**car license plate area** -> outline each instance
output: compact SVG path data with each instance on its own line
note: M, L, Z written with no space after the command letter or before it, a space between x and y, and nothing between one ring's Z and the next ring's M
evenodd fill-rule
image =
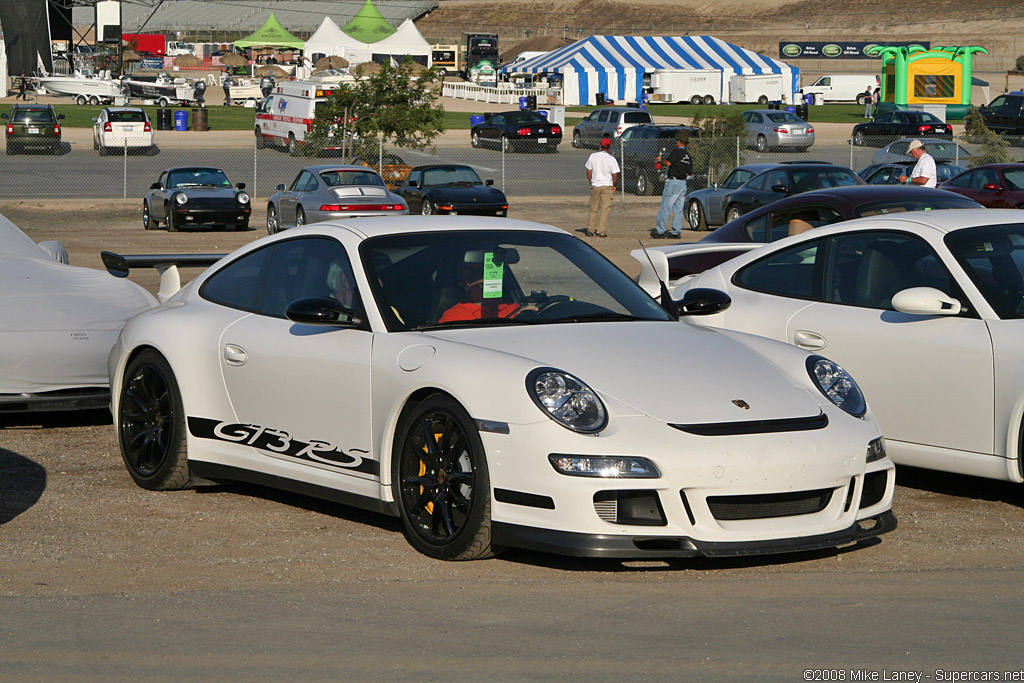
M31 134L39 134L41 130L37 127L29 127L28 129L28 133Z
M540 137L536 139L539 144L543 144L547 142L547 138L545 137Z
M130 125L126 125L122 127L123 132L132 132L134 127Z

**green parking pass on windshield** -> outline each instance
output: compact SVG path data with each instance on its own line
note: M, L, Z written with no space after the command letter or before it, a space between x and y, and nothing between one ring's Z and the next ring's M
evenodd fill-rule
M495 264L493 258L493 252L488 252L484 254L483 270L483 299L497 298L501 298L502 294L503 268L503 264Z

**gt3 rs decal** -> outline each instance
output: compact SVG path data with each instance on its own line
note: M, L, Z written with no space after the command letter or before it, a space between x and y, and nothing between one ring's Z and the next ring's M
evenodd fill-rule
M346 470L356 471L379 476L379 462L361 457L369 451L361 449L351 449L347 452L337 448L329 442L317 440L303 442L293 438L286 431L250 424L231 423L205 418L188 416L189 431L192 437L238 443L263 451Z

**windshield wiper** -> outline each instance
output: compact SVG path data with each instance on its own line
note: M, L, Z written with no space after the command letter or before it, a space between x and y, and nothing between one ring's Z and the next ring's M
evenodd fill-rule
M449 329L461 327L484 326L504 326L527 325L536 324L537 321L523 320L512 318L481 318L477 319L463 320L423 325L416 327L410 329L413 331L425 331L441 329Z
M608 311L606 312L599 312L569 316L550 322L590 322L613 321L655 320L651 318L642 318L627 314L617 313Z

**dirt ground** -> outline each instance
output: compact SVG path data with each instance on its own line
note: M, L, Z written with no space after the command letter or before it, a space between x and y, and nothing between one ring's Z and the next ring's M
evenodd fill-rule
M375 576L377 581L463 577L465 581L514 583L548 578L563 570L598 572L667 567L686 574L713 569L749 577L806 572L911 572L971 568L986 572L1024 568L1020 531L1024 528L1024 487L909 469L900 471L895 506L900 528L869 547L770 559L625 563L568 560L515 551L501 559L455 566L426 560L407 545L394 519L253 486L224 486L193 492L151 493L134 486L122 463L108 414L101 411L76 416L9 416L0 420L0 557L4 558L0 581L0 596L54 595L204 589L239 589L336 582L340 573ZM262 214L252 218L258 229L247 233L143 231L137 209L106 201L55 209L52 202L2 202L0 210L36 240L59 239L69 249L72 264L100 268L100 249L131 253L176 252L224 252L265 234ZM629 274L637 272L627 252L648 235L658 198L616 205L609 238L595 245ZM513 217L545 221L576 231L585 224L585 197L553 205L549 199L516 202ZM144 273L137 281L155 290L156 277ZM664 352L685 363L685 348Z

